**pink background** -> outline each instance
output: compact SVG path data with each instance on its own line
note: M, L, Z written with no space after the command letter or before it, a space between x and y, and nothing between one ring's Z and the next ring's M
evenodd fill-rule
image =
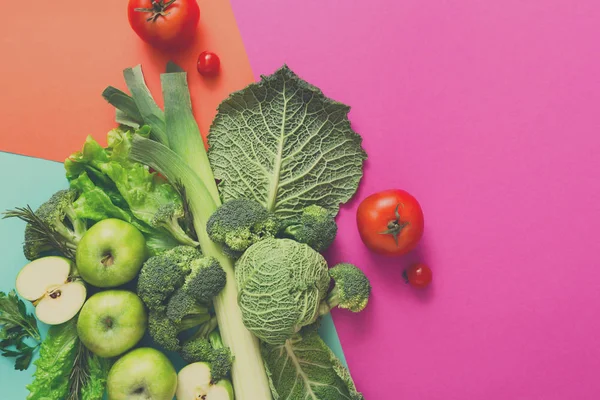
M361 245L354 219L357 200L341 211L339 236L330 257L332 261L348 260L362 266L373 282L373 299L364 314L334 313L334 319L356 383L369 400L406 399L579 400L600 398L600 269L597 255L600 223L600 4L597 0L461 1L389 0L314 0L300 1L232 0L234 12L255 74L271 73L284 62L306 79L322 88L328 95L352 106L351 119L356 130L364 136L364 145L370 156L358 200L373 192L394 187L406 189L420 200L426 216L426 232L419 250L404 259L386 259L373 256ZM426 292L417 292L402 284L401 269L414 259L428 262L434 271L434 285Z

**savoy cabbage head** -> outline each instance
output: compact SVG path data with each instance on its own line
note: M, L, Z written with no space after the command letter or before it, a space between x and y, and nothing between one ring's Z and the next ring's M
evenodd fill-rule
M239 290L238 302L242 312L243 321L246 327L264 342L275 345L283 343L301 328L314 322L319 314L319 306L327 294L330 282L327 263L320 254L307 245L288 239L266 239L255 244L246 251L236 264L235 275Z

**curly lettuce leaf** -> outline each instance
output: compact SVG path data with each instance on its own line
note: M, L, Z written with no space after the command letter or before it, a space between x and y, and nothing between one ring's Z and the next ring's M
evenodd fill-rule
M30 393L26 400L63 400L67 397L70 385L69 378L72 369L76 354L78 345L78 339L76 327L76 320L74 319L61 325L52 326L49 330L47 335L40 348L40 357L33 363L37 366L34 376L34 381L26 387Z
M93 182L104 191L112 192L116 189L135 218L147 224L151 224L152 218L160 206L170 202L181 203L178 192L165 180L155 173L150 172L147 166L127 160L131 144L131 131L116 129L108 133L108 145L106 149L101 146L91 137L87 138L82 151L74 154L65 162L68 177L71 182L80 176L83 172L87 172Z
M91 137L87 138L82 150L72 154L65 162L65 167L71 187L78 190L80 195L74 205L77 217L97 221L108 218L116 218L124 220L132 224L142 232L146 238L147 245L152 255L158 254L179 244L167 231L152 226L152 219L160 206L169 203L181 204L181 199L177 190L158 174L151 172L145 165L130 161L129 157L133 132L127 129L118 128L110 131L107 136L108 147L104 148ZM148 138L150 128L145 125L135 133Z
M117 218L131 223L131 215L113 203L110 197L106 192L95 185L89 177L87 172L83 171L79 176L70 182L70 187L77 190L80 194L73 205L75 213L78 218L89 219L94 221L98 221L109 218Z
M363 395L357 391L349 372L341 363L318 335L317 323L305 328L281 345L262 344L262 352L274 400L364 400Z
M361 137L351 129L347 115L350 107L325 97L319 89L302 80L285 65L272 75L262 77L261 81L233 94L220 105L209 134L209 158L224 201L242 197L252 198L285 220L299 213L304 208L315 203L337 214L340 204L349 200L355 193L363 173L362 169L366 154L361 146Z

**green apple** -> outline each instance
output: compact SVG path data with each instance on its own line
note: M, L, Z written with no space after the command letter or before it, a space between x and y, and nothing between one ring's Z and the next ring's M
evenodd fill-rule
M139 272L146 257L146 245L144 236L137 228L127 222L117 219L105 219L92 226L84 235L77 246L76 255L76 265L83 280L95 286L105 288L119 286L132 280Z
M172 400L177 388L177 374L172 364L164 354L154 348L138 348L121 357L112 367L108 375L107 382L108 400Z
M97 356L109 358L122 354L137 344L143 338L147 325L147 315L143 303L139 297L132 292L123 290L107 290L96 294L90 297L81 310L77 322L78 335L83 344Z
M210 364L202 362L198 362L187 365L179 372L178 377L177 391L176 396L177 400L195 400L199 399L208 400L234 400L234 395L233 388L229 380L223 379L216 383L212 383Z
M51 256L37 259L26 265L19 273L16 280L16 289L20 296L32 302L36 308L35 312L37 317L41 322L51 325L61 324L73 318L81 308L85 301L87 293L84 283L71 276L73 266L70 260L60 257Z

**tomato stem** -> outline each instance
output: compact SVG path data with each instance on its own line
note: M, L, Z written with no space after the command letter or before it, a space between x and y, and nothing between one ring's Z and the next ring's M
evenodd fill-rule
M399 246L398 237L403 228L410 224L407 222L402 222L400 219L399 207L402 204L398 203L395 209L395 215L396 219L389 221L387 225L387 229L379 234L385 234L392 235L395 241L397 247Z
M154 22L161 16L166 16L170 14L170 12L166 12L167 8L171 6L176 0L170 0L165 3L164 0L152 0L151 2L152 8L135 8L134 10L138 12L144 12L151 13L150 17L145 20L148 22Z

